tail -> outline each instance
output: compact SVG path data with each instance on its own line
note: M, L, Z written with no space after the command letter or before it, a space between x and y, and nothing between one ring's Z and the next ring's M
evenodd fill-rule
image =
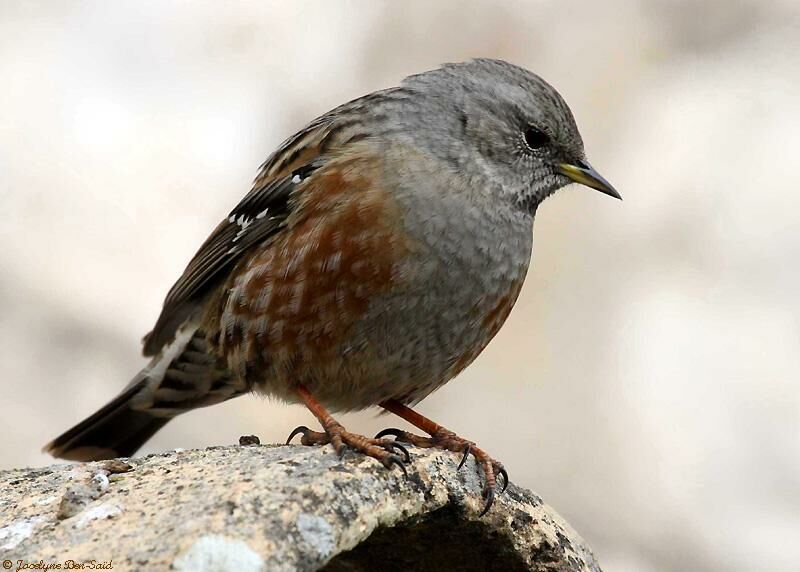
M58 458L80 461L89 461L130 456L174 417L189 410L221 402L246 392L247 388L227 371L223 364L210 351L204 335L196 326L188 322L176 332L175 339L162 350L130 383L120 394L96 412L46 445L42 450Z

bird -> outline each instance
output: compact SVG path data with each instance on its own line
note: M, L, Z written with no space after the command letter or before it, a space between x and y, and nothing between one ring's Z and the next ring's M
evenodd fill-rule
M575 182L619 199L619 192L589 164L573 114L561 95L538 75L501 59L477 58L408 76L399 85L357 98L318 117L283 142L262 164L249 192L214 229L167 294L154 328L143 338L143 354L152 360L106 405L46 445L43 451L67 460L88 461L131 456L174 416L250 393L265 394L286 402L305 405L319 422L321 431L298 426L286 442L299 434L303 445L331 444L338 454L350 449L404 471L411 458L405 444L443 449L462 455L461 464L471 455L482 478L483 515L493 504L500 477L508 485L506 468L474 443L412 410L414 405L458 375L484 350L510 314L531 264L534 219L539 205L557 190ZM377 407L409 422L426 435L389 428L371 438L348 431L332 414Z

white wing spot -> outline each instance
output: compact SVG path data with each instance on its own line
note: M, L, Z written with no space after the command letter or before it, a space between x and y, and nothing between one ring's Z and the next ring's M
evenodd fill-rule
M292 183L297 184L299 184L302 180L299 174L295 174L292 179Z
M236 222L241 227L234 238L231 240L234 242L238 241L244 234L249 226L253 223L253 219L246 218L245 215L241 215Z

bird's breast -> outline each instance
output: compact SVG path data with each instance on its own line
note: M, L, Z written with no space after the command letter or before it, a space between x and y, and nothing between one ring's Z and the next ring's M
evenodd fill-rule
M532 246L532 216L511 208L488 194L461 189L453 193L432 184L426 192L415 191L399 194L398 201L403 207L405 228L413 246L399 274L410 277L404 291L386 295L365 321L364 331L384 331L382 358L392 365L392 370L409 388L409 400L419 399L454 376L475 359L499 330L512 310L522 287L530 262Z
M414 176L403 182L392 181L379 158L343 158L317 172L304 189L286 228L267 244L255 250L235 271L228 285L219 326L220 347L232 370L269 393L292 399L291 386L300 381L332 409L360 409L390 398L419 399L449 379L474 359L497 332L516 301L529 263L532 237L530 216L493 205L487 196L443 192L434 180L414 189Z

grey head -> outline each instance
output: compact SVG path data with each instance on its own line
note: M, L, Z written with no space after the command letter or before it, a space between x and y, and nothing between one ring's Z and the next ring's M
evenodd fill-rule
M403 118L405 130L417 143L452 167L455 171L532 213L539 203L558 189L572 182L577 182L621 199L615 189L588 164L584 151L583 142L570 109L556 90L538 76L520 67L499 60L476 59L465 63L446 64L438 69L410 76L403 81L401 89L413 92L414 109Z

